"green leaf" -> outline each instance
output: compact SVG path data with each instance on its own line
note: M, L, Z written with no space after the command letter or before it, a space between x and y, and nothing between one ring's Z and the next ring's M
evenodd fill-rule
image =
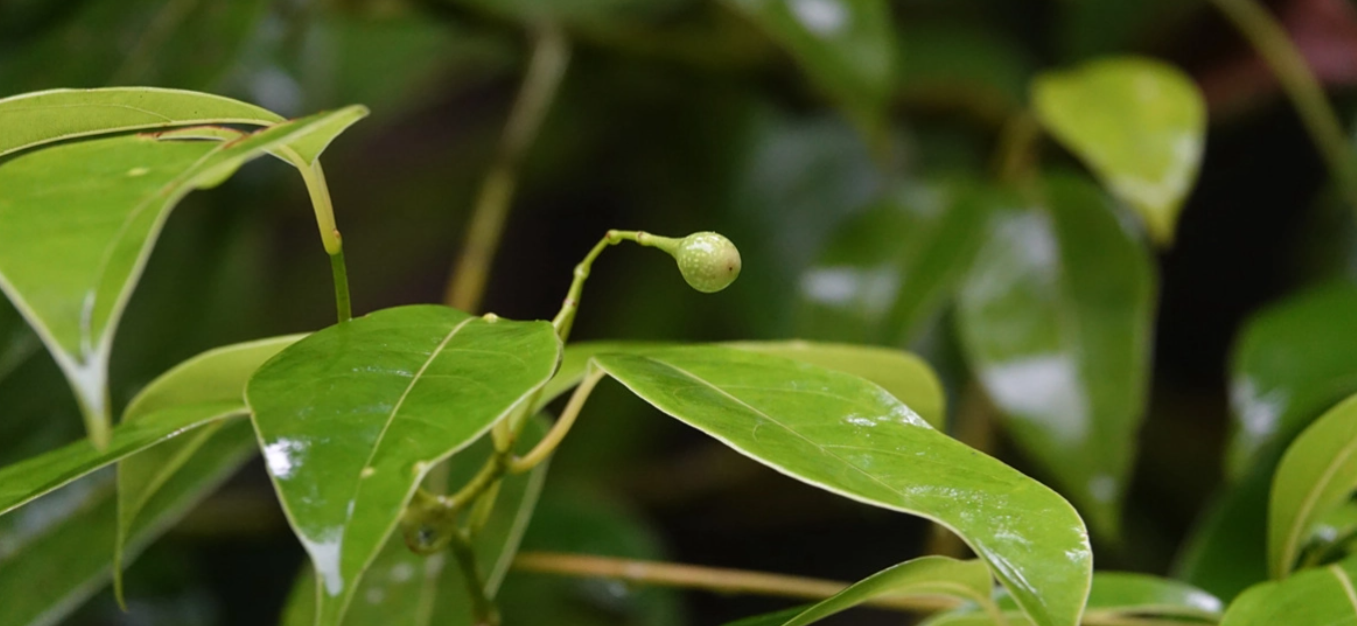
M795 57L809 77L844 106L855 120L874 130L885 121L881 118L894 81L896 46L889 7L885 0L725 0L727 4L748 18Z
M778 356L861 377L880 386L938 430L944 430L946 421L945 396L940 382L930 366L916 355L899 350L879 347L792 340L793 341L731 342L719 344L733 348Z
M1135 451L1137 433L1145 412L1155 295L1155 274L1148 251L1117 217L1107 199L1092 184L1071 176L1046 177L1040 201L995 197L996 208L988 228L988 238L958 299L958 329L967 358L994 403L1007 416L1006 426L1029 457L1041 464L1080 508L1096 532L1114 537L1119 532L1120 510Z
M1261 583L1247 590L1231 603L1219 626L1271 626L1281 624L1292 626L1333 626L1357 624L1357 594L1354 590L1353 578L1357 571L1357 559L1349 559L1323 568L1302 571L1282 581Z
M745 341L720 344L728 347L778 356L859 376L879 385L913 410L932 426L941 430L946 422L945 397L940 381L926 362L911 353L880 347L791 340L787 341ZM540 406L546 405L578 384L583 378L588 361L597 354L610 353L644 354L653 349L678 345L655 342L600 341L572 343L566 347L558 373L545 388L538 401Z
M948 300L978 251L984 229L987 206L970 189L975 181L957 180L900 186L884 200L848 222L836 232L813 267L804 272L799 286L802 298L800 334L814 338L901 345L909 343Z
M1255 583L1268 579L1267 550L1267 533L1268 502L1274 463L1270 460L1254 467L1240 480L1226 488L1210 505L1185 541L1174 569L1175 576L1228 601Z
M108 445L100 451L88 440L82 440L41 455L0 469L0 514L6 513L94 471L194 428L244 413L241 401L231 402L211 402L162 410L134 423L120 425L114 429Z
M343 619L344 626L386 626L396 624L404 626L472 626L464 576L446 552L423 557L408 549L402 536L392 535L361 581L356 598ZM545 480L549 463L542 463L525 474L510 474L503 479L495 506L482 531L473 537L472 544L486 584L487 593L493 597L501 585L529 523ZM308 567L295 584L282 621L283 626L310 626L315 623L316 585L314 569ZM449 485L461 485L470 480L493 451L492 443L484 438L449 460ZM527 453L545 434L550 424L540 415L527 423L518 441L517 449L520 454Z
M239 124L269 126L285 121L282 117L258 106L220 96L190 91L144 87L117 87L85 90L61 89L22 94L0 100L0 156L40 145L74 138L143 129L206 124Z
M1039 483L937 431L884 390L857 377L777 357L722 347L703 346L656 349L642 355L602 354L595 357L596 364L655 407L707 433L740 452L794 478L861 502L929 518L956 532L989 566L1041 626L1076 626L1091 577L1092 559L1083 522L1066 501Z
M92 439L99 446L106 442L108 421L107 366L115 329L159 232L174 205L191 190L218 183L246 161L291 144L309 153L342 129L367 114L363 107L352 107L282 123L230 142L160 141L153 135L124 135L70 143L20 155L0 164L0 287L32 325L68 378L82 407Z
M440 306L410 306L384 310L322 330L296 343L262 366L247 385L247 396L273 482L288 518L320 575L318 626L337 626L356 595L363 574L390 536L415 488L431 467L474 441L552 377L560 352L560 343L550 323L481 318Z
M34 523L46 516L42 533L35 536L18 537L17 550L7 555L0 553L0 597L4 598L4 610L0 612L0 626L36 626L56 623L106 583L112 571L114 533L117 525L117 504L109 477L93 476L34 504L35 508L51 505L52 509L33 509ZM248 460L257 448L249 424L242 420L227 425L152 497L136 524L126 547L130 560ZM0 534L0 545L9 544L8 538ZM26 508L11 515L23 516L30 511Z
M245 414L244 391L247 380L262 363L286 347L301 339L304 335L292 335L237 344L210 350L185 361L154 380L132 400L124 412L120 428L155 419L163 412L175 412L197 407L233 406L233 413ZM176 474L193 455L216 434L218 425L200 429L126 457L118 463L118 528L115 544L114 586L121 597L121 564L124 545L141 511L161 487Z
M954 111L958 109L999 125L1026 105L1028 82L1038 66L1032 54L1017 41L1002 30L968 21L932 19L900 25L897 82L903 100L933 108Z
M1087 623L1122 623L1122 619L1140 619L1135 624L1152 624L1159 618L1177 625L1186 620L1192 623L1215 622L1220 618L1224 607L1220 600L1208 593L1182 582L1144 574L1116 572L1099 572L1094 575L1084 618ZM925 623L929 626L991 626L994 620L974 606L969 606L941 614ZM1018 612L1011 598L1005 595L998 600L1008 622L1014 626L1031 623Z
M1264 309L1248 321L1233 351L1230 376L1230 399L1234 423L1227 453L1227 475L1236 480L1264 458L1276 459L1284 447L1322 412L1357 391L1357 328L1351 321L1357 318L1357 285L1338 283L1309 290Z
M744 620L731 625L760 626L805 626L860 605L880 596L904 596L915 595L948 596L989 605L993 584L989 569L981 560L962 561L942 556L925 556L902 563L877 573L810 607L788 616L783 611L760 620Z
M1301 434L1288 449L1274 475L1269 512L1268 560L1270 573L1275 578L1283 578L1294 568L1304 542L1320 517L1346 504L1357 485L1357 410L1357 397L1352 397L1327 412Z
M1032 88L1033 107L1041 123L1057 139L1089 166L1111 191L1137 209L1155 241L1164 245L1172 243L1181 205L1190 192L1197 175L1204 150L1207 115L1204 98L1192 80L1181 70L1159 61L1134 57L1115 57L1091 61L1070 70L1046 73L1035 78Z

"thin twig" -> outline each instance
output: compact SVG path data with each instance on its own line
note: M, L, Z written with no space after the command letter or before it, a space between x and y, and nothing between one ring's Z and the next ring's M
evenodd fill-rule
M552 24L546 24L535 30L533 54L520 91L511 112L491 168L480 189L461 251L445 294L445 304L466 311L474 311L479 308L492 263L500 242L516 185L518 164L534 139L554 99L568 63L570 52L568 41L560 28Z
M1352 209L1357 210L1357 164L1338 117L1306 60L1290 39L1282 26L1256 0L1211 0L1214 5L1237 27L1270 68L1295 108L1311 138Z

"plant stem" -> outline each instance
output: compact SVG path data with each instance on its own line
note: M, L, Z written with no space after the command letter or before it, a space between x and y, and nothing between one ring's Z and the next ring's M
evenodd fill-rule
M604 372L590 365L583 380L575 389L567 405L550 430L529 453L521 457L511 459L508 465L508 470L514 473L525 473L544 461L554 452L571 428L591 392L603 376Z
M450 543L451 551L463 574L463 578L472 604L472 613L475 626L499 626L500 620L497 609L486 593L484 581L476 564L476 558L468 536L458 530Z
M583 287L590 274L593 263L605 248L623 241L633 241L643 246L660 248L672 254L677 247L679 240L650 234L643 231L629 231L609 230L604 236L574 269L574 278L561 307L552 322L562 342L567 341L582 295Z
M753 571L566 553L544 552L523 552L515 558L513 565L517 571L544 574L605 578L646 585L704 590L724 594L751 594L810 600L820 600L835 595L849 586L846 582ZM888 595L871 598L863 605L912 613L930 613L962 607L963 600L949 596L927 595ZM1096 611L1085 615L1081 623L1085 626L1201 626L1205 622L1148 617L1144 618Z
M544 552L528 552L517 555L513 568L525 572L606 578L647 585L696 589L728 594L754 594L801 599L818 600L834 595L850 585L845 582L742 570L575 554ZM932 612L956 608L962 604L961 600L940 596L881 596L866 603L871 606L914 612Z
M1338 117L1326 98L1322 88L1303 56L1291 41L1283 27L1255 0L1210 0L1214 5L1238 28L1270 68L1295 108L1314 143L1351 208L1357 211L1357 165Z
M338 322L348 322L352 317L352 313L345 257L341 248L337 253L330 255L331 266L335 291Z
M1041 137L1041 129L1030 112L1022 110L1013 114L1002 126L994 158L994 173L1003 182L1016 182L1031 173L1034 157L1034 152Z
M492 262L500 241L516 185L517 169L527 148L531 145L554 98L569 61L570 51L568 41L560 28L552 24L544 24L535 29L533 53L522 85L512 109L491 168L480 189L472 216L455 269L445 294L445 304L466 311L474 311L479 307Z

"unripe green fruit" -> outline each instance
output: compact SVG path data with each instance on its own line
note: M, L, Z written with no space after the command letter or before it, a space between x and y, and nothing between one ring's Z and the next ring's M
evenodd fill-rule
M741 259L739 251L729 239L715 232L700 232L689 235L681 240L673 253L685 281L696 290L706 293L718 292L729 286L739 275L741 268Z

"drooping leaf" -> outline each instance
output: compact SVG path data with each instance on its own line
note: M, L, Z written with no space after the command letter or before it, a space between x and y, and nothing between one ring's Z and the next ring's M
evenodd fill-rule
M1146 58L1116 57L1094 60L1073 69L1043 74L1032 83L1033 108L1044 127L1073 153L1080 157L1111 191L1137 209L1155 241L1165 246L1172 243L1181 206L1196 179L1204 150L1207 106L1198 88L1185 73L1171 65Z
M1270 626L1282 624L1300 626L1333 626L1357 624L1357 594L1354 590L1353 578L1357 573L1357 559L1350 559L1321 568L1302 571L1282 581L1260 583L1247 590L1231 603L1220 622L1220 626Z
M446 552L425 556L418 555L406 547L404 538L398 534L390 538L359 584L361 588L341 623L345 626L470 626L472 617L463 574ZM482 531L473 537L472 544L489 595L493 597L500 587L530 521L544 482L549 464L544 462L525 474L509 474L502 482L494 508ZM283 626L310 626L315 623L316 585L314 570L308 567L295 584L282 621ZM493 451L491 443L484 438L449 460L449 485L458 486L470 480ZM520 454L525 453L544 436L549 426L541 415L527 423L516 447Z
M745 341L720 344L728 347L779 356L859 376L879 385L913 410L932 426L941 430L946 421L945 396L940 382L928 364L915 355L903 351L879 347L792 340L788 341ZM600 353L618 353L643 354L650 350L677 345L654 342L601 342L575 342L567 346L558 372L539 397L539 404L545 405L579 383L591 358Z
M56 507L54 511L33 511L39 515L57 514L58 521L48 524L40 535L19 538L21 542L9 555L0 554L0 597L4 597L4 610L0 610L0 626L36 626L56 623L106 583L112 571L114 535L117 524L117 504L110 476L95 476L74 484L33 505L42 507L50 497ZM130 560L241 466L258 448L249 424L242 420L227 425L150 499L134 527L125 551ZM27 507L10 515L25 515ZM0 535L0 545L8 543Z
M956 180L943 183L903 185L878 204L855 217L837 231L813 267L801 277L800 288L802 299L799 333L810 338L901 345L907 345L952 294L978 250L985 223L986 204L967 190L975 181Z
M1084 618L1087 623L1120 623L1125 619L1136 619L1134 623L1148 626L1159 620L1179 626L1186 620L1190 623L1215 623L1220 617L1224 608L1223 603L1212 595L1183 582L1144 574L1116 572L1099 572L1094 575ZM968 606L941 614L926 622L927 626L994 626L994 619L974 606ZM1031 624L1018 610L1012 599L1005 594L997 600L1007 622L1014 626Z
M244 395L246 381L262 363L304 335L292 335L249 342L213 349L185 361L153 381L132 400L124 412L120 429L150 420L164 412L185 410L196 407L234 406L233 413L246 414ZM215 435L219 425L187 433L124 458L119 462L117 478L118 524L115 545L114 588L121 594L121 562L125 542L142 509L160 488L177 473L192 456Z
M1156 276L1147 250L1116 216L1108 200L1091 184L1070 176L1051 176L1044 180L1043 197L1030 208L1022 199L996 197L997 210L992 213L986 242L958 299L958 322L963 348L985 389L1007 419L1006 426L1029 457L1045 467L1086 516L1095 531L1115 536L1118 532L1121 505L1136 448L1136 437L1145 409Z
M92 439L100 446L108 439L107 365L116 326L170 209L192 189L219 183L244 162L289 144L310 155L341 130L367 114L363 107L349 108L282 123L230 142L160 141L154 136L126 135L69 143L17 156L0 164L0 287L34 328L65 373L81 404Z
M560 352L560 343L550 324L481 318L440 306L411 306L385 310L322 330L291 346L261 367L248 384L247 396L271 476L289 520L319 573L317 625L336 626L356 594L364 571L386 543L412 493L431 467L474 441L552 377Z
M244 413L240 401L230 402L210 402L162 410L132 424L121 425L113 429L109 444L103 450L97 449L89 440L82 440L33 458L0 469L0 514L6 513L85 475L189 430Z
M902 563L877 573L850 586L834 596L790 615L780 612L759 621L744 620L728 626L806 626L884 595L897 596L922 595L955 597L966 601L989 604L993 585L989 569L984 562L978 560L962 561L942 556L925 556Z
M1236 480L1264 458L1276 459L1287 444L1325 410L1357 390L1357 328L1350 322L1357 317L1357 287L1337 282L1296 295L1263 310L1248 321L1237 342L1231 362L1230 395L1233 423L1226 461L1227 475Z
M1283 578L1294 568L1304 541L1319 518L1346 503L1357 486L1357 414L1357 396L1347 400L1327 412L1301 434L1289 447L1274 475L1269 512L1269 569L1273 578Z
M894 81L896 47L888 3L883 0L726 0L727 4L748 18L795 57L810 78L840 103L859 122L872 127L878 124Z
M116 87L92 89L60 89L22 94L0 100L0 156L48 143L86 136L145 129L206 124L238 124L268 126L285 121L282 117L258 106L217 95L182 90L145 87Z
M1091 574L1092 559L1084 524L1067 502L1041 484L935 430L884 390L857 377L769 355L712 346L653 349L641 355L600 353L594 362L651 405L709 434L742 453L792 477L855 500L924 517L953 530L975 550L1039 625L1075 626L1081 614Z

